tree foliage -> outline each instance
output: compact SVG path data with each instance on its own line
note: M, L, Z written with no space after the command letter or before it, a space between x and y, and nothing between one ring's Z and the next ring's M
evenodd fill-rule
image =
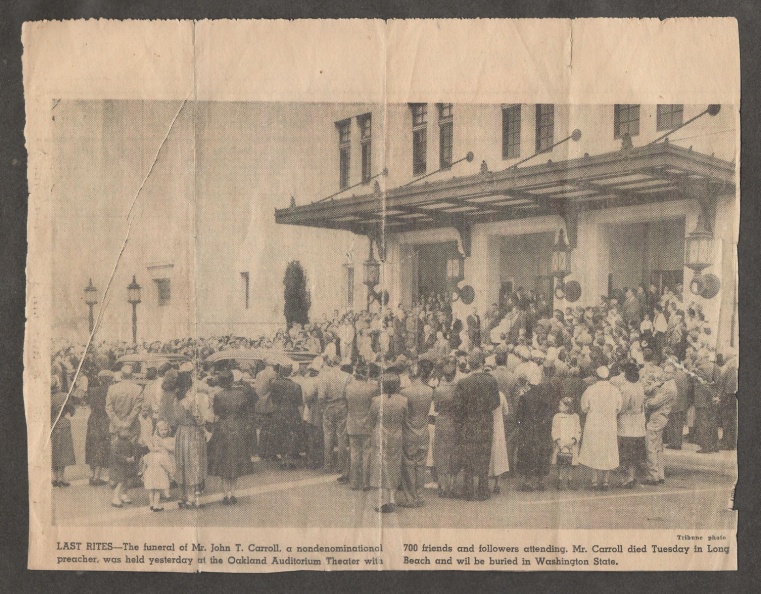
M305 271L300 262L295 260L288 263L286 268L283 282L284 286L284 296L285 300L284 313L288 329L289 329L295 324L299 324L304 325L309 323L309 310L311 306L311 295L307 288L307 276Z

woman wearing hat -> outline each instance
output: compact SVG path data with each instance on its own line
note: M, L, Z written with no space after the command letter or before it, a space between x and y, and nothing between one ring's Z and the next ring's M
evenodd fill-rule
M642 385L639 381L639 369L636 363L631 362L624 365L622 374L614 378L611 382L619 389L622 399L622 407L618 417L618 443L620 462L627 475L627 480L622 486L626 488L633 488L636 484L636 475L637 469L645 460L645 418L644 407L645 395Z
M408 405L407 399L399 393L400 387L399 375L385 372L381 379L381 395L374 398L371 404L369 415L369 421L373 428L371 439L372 452L370 462L370 486L381 490L381 503L375 510L382 513L389 513L395 511L394 494L401 484L401 471L403 447L403 427L406 420Z
M85 446L85 461L92 471L89 481L90 486L98 486L105 485L106 481L101 478L102 472L109 467L110 442L109 429L109 420L106 410L106 395L113 376L112 371L102 370L89 384L85 402L90 407L90 413L88 417Z
M593 470L592 489L608 490L610 471L619 466L619 460L617 426L617 416L622 406L621 392L609 380L610 371L606 366L599 366L596 372L598 380L584 391L581 401L581 411L587 413L578 461Z
M209 457L209 474L221 477L224 496L223 505L235 504L237 500L234 494L238 477L250 471L250 459L246 438L246 422L249 412L253 407L255 400L253 393L233 384L234 376L232 371L224 371L216 378L221 391L214 396L213 409L218 418L214 427L214 446Z
M175 455L177 468L176 479L182 490L182 497L179 503L179 508L199 508L201 494L205 484L207 468L207 446L204 426L214 420L207 394L193 390L190 374L181 370L178 379L178 395L175 407L175 415L178 425L176 435ZM193 499L189 500L189 493L192 489Z
M434 390L434 409L436 413L433 447L434 464L439 484L439 497L450 498L454 496L453 490L454 476L458 473L459 458L457 447L457 432L454 419L455 415L455 399L457 384L454 378L457 372L455 362L447 362L442 369L443 377Z
M57 376L52 376L51 383L51 436L53 487L67 487L71 484L64 480L65 467L76 464L69 416L75 413L75 406L67 397L68 393L58 389L60 384Z

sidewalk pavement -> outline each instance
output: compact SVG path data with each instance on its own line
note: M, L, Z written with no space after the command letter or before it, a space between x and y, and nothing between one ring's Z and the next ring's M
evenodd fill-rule
M737 452L725 450L714 453L703 454L697 453L698 448L697 444L684 443L681 450L665 449L664 454L666 469L670 467L700 472L708 472L737 479Z

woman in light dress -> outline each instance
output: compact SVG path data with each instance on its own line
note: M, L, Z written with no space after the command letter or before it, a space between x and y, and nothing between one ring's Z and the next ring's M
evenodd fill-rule
M586 414L586 418L578 462L593 470L591 490L607 490L609 486L609 472L619 466L617 423L617 417L622 405L622 399L620 391L609 380L610 371L605 365L597 369L598 381L587 388L581 397L581 411Z
M491 454L489 472L489 477L494 480L493 489L493 493L500 494L500 487L499 480L502 475L509 471L509 467L505 429L505 420L508 415L508 404L504 393L499 391L500 402L500 406L493 410L493 425Z

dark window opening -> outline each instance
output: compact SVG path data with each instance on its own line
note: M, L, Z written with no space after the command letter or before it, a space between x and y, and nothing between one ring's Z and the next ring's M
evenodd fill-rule
M244 295L244 308L249 310L250 302L250 276L248 271L244 272L240 272L243 283Z
M520 158L521 114L521 105L513 105L502 109L502 151L503 159Z
M171 284L170 279L166 278L162 278L160 279L154 279L155 284L156 282L158 300L157 302L158 306L165 306L170 304L171 300Z
M683 105L679 104L663 104L657 106L657 130L662 131L671 130L683 124Z
M410 104L412 114L413 128L413 175L418 176L426 173L427 165L427 104Z
M614 138L620 138L627 134L631 137L639 135L640 127L640 106L633 104L616 104L614 107Z
M372 124L371 113L358 117L358 121L360 129L361 155L361 166L362 182L365 183L369 182L372 176Z
M554 105L550 104L536 104L536 152L543 152L548 150L554 145Z
M336 123L339 135L339 188L344 189L349 186L350 164L350 119Z
M440 141L439 145L440 151L440 169L449 169L452 165L453 143L453 114L452 103L446 104L439 104L439 119Z

